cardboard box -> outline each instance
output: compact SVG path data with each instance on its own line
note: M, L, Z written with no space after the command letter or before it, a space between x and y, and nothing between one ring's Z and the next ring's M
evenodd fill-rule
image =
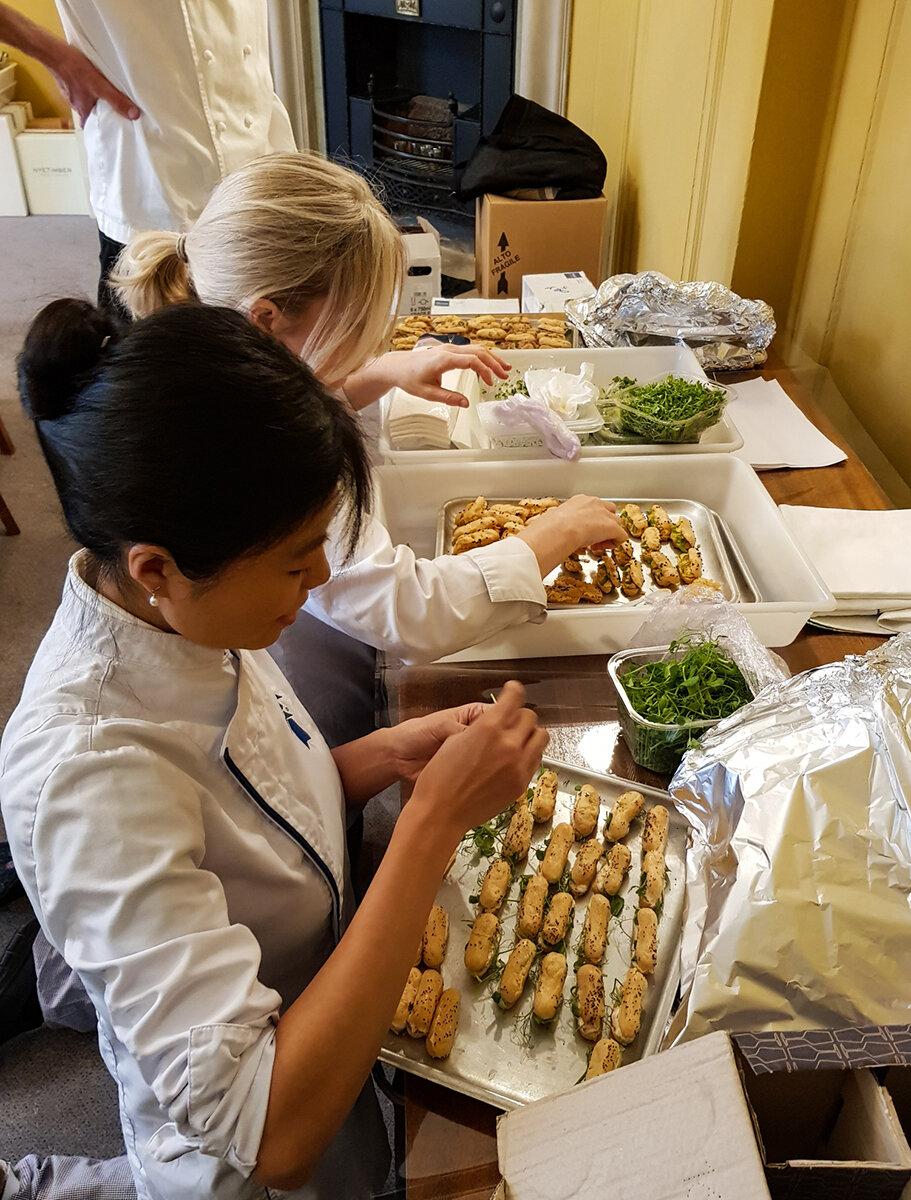
M567 300L590 296L596 289L584 272L576 271L566 272L523 276L521 305L523 313L536 313L553 311L564 312Z
M581 271L597 284L601 279L601 263L607 202L604 197L585 200L524 201L486 193L476 201L475 245L477 290L482 297L521 298L522 276L567 271Z
M0 216L28 216L28 208L24 188L21 177L15 142L16 136L16 128L13 114L0 112Z
M80 130L36 126L33 121L28 128L16 136L16 146L21 174L30 212L34 214L91 214L84 149Z
M721 1200L761 1200L769 1196L749 1110L736 1065L734 1049L726 1035L716 1033L680 1048L643 1059L558 1095L510 1112L497 1119L498 1162L509 1200L568 1200L578 1197L633 1197L637 1200L668 1200L696 1196Z
M441 286L441 258L439 238L433 229L419 227L402 228L407 259L406 273L399 308L400 315L430 312L432 299L440 294Z
M817 1034L772 1034L732 1041L726 1033L716 1033L643 1060L556 1096L508 1113L498 1120L498 1147L504 1197L517 1200L562 1200L596 1193L637 1196L637 1200L683 1200L696 1195L725 1200L813 1200L846 1200L863 1195L866 1200L897 1200L911 1179L911 1153L889 1092L868 1068L881 1060L862 1052L853 1066L856 1030L843 1035L821 1031ZM886 1047L886 1061L894 1057L894 1046Z

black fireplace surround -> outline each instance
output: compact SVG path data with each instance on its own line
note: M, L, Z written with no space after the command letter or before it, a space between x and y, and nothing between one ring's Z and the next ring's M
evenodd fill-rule
M481 135L491 131L512 90L517 0L320 0L321 43L328 154L353 166L379 184L392 210L430 210L461 216L473 215L473 205L460 204L452 195L455 170L469 158Z

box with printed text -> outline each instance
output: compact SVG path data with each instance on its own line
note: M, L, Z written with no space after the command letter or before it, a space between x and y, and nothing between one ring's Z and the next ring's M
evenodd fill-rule
M602 253L608 201L603 197L581 200L525 201L487 193L477 200L475 231L476 283L481 297L521 298L523 276L567 271L582 272L596 286L602 279Z

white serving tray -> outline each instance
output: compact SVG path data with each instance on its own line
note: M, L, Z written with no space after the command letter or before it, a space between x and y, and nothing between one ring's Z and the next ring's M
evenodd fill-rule
M649 347L583 348L569 350L497 351L514 367L524 372L528 367L559 366L576 373L581 362L591 362L594 367L593 381L600 386L607 386L615 375L645 380L668 372L706 377L691 349L683 344ZM483 431L474 406L459 411L453 437L464 449L395 450L390 443L386 431L387 397L380 401L382 421L378 445L380 456L385 461L406 465L441 462L551 460L552 456L543 446L509 448L491 447ZM582 446L582 458L609 458L659 454L672 456L713 453L730 453L742 447L743 438L732 421L723 415L720 422L706 431L697 443L641 445ZM482 397L487 390L482 384Z
M812 614L834 610L834 599L793 539L771 497L752 468L731 454L692 456L616 456L609 459L584 459L574 463L558 461L437 462L424 465L380 464L375 470L379 518L385 522L394 543L407 543L420 557L434 557L440 509L451 499L467 495L552 495L566 498L579 492L599 496L674 496L697 501L719 514L730 532L761 599L739 606L758 638L767 646L789 645ZM644 616L637 606L600 608L548 611L543 623L514 626L445 660L471 661L615 652L628 646Z

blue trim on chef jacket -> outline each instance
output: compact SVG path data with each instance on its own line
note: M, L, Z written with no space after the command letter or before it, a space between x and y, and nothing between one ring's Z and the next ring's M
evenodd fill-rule
M305 746L309 748L311 737L294 719L291 710L283 700L280 694L276 694L276 699L288 725L292 731Z
M329 887L333 906L333 918L334 934L337 942L340 937L340 897L338 885L333 874L325 862L300 831L285 818L271 807L237 766L231 758L226 747L223 752L223 759L230 772L262 811L285 833L300 847L321 873Z

